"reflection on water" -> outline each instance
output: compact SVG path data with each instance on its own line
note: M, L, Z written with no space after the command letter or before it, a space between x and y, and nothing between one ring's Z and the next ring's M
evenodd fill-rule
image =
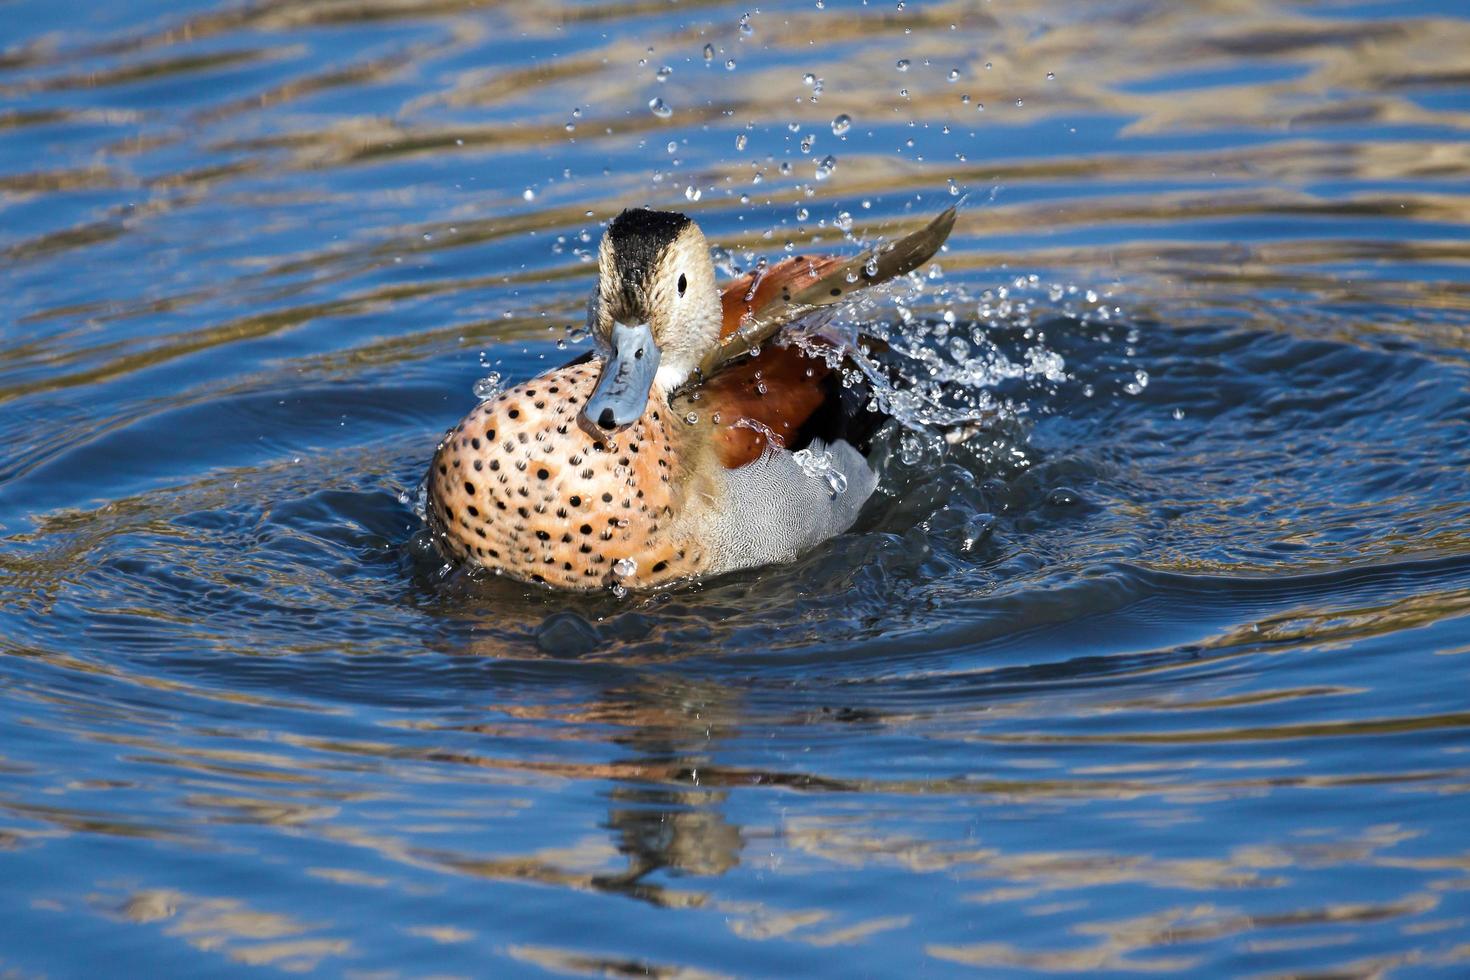
M1470 23L1458 4L1333 2L776 4L269 2L116 3L75 9L23 0L6 5L0 90L0 975L78 975L105 959L124 974L272 971L396 975L516 973L702 975L1047 971L1462 975L1470 966L1469 714L1464 701L1470 650L1470 96L1465 69ZM943 451L920 433L892 433L883 447L884 489L854 532L795 562L652 597L561 597L443 571L417 535L414 494L435 436L463 414L485 373L519 379L574 356L601 223L633 203L679 207L696 216L732 271L791 250L844 249L910 229L966 190L970 201L940 262L863 314L908 346L910 374L960 384L988 414L970 445Z

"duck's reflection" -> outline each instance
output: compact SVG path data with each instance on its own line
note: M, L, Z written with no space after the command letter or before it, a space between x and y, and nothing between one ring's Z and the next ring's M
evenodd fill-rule
M642 683L608 692L605 701L589 709L606 720L614 717L626 730L611 741L628 749L658 774L658 782L638 780L622 783L611 789L608 822L616 847L627 859L626 880L640 880L659 869L700 876L721 875L736 866L745 841L740 828L729 820L725 807L729 790L700 786L700 772L709 765L712 747L738 723L738 696L728 686L650 679Z
M602 786L608 803L601 842L575 844L583 871L572 871L561 855L542 854L517 860L508 874L620 894L663 905L703 904L704 895L686 892L658 879L658 872L695 877L719 876L739 865L746 835L730 817L726 806L735 782L745 777L715 763L720 744L744 724L739 687L681 676L641 655L615 656L608 646L625 639L641 650L649 639L646 628L626 637L627 624L614 615L594 626L589 619L561 610L537 622L534 610L502 607L496 631L479 633L463 654L526 664L525 634L536 636L537 652L556 662L568 661L566 673L552 667L559 696L545 698L547 678L538 670L536 684L542 696L519 699L500 689L495 709L519 722L535 722L537 735L610 745L617 751L604 761L534 761L524 758L474 758L474 764L529 770ZM470 870L462 860L448 859L461 869L501 878L503 861L476 861ZM516 733L489 721L471 727L496 739ZM564 683L585 672L598 674L602 683L576 683L570 697ZM506 612L525 630L517 638L506 630Z

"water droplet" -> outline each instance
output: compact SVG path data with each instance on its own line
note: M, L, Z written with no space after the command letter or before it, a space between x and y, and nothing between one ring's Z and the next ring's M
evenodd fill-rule
M815 136L807 135L802 138L799 144L800 149L803 154L810 154Z
M700 200L702 196L702 190L692 185L685 187L684 196L691 202Z
M742 151L746 148L747 142L747 135L744 133L739 133L736 137L735 146L738 151Z
M853 222L851 214L846 211L840 211L836 217L834 223L839 230L846 232L852 228Z
M527 187L523 190L522 195L523 200L528 201L533 201L536 195L534 188Z
M1048 71L1045 76L1047 80L1055 80L1056 76L1054 72Z
M724 66L727 71L733 71L736 67L736 60L732 58L727 60L726 61Z
M672 75L673 71L672 66L664 65L658 69L655 75L658 82L666 82L668 78Z
M1016 98L1015 103L1016 107L1019 108L1023 107L1024 103L1022 98Z
M819 182L828 179L836 165L836 160L832 155L828 155L820 161L815 170L814 176Z
M810 87L814 86L817 80L816 76L811 73L805 73L803 76L803 82L806 86Z
M948 73L947 78L950 83L953 83L959 80L961 72L956 68L952 68Z
M684 419L687 424L692 425L697 424L699 420L698 413L690 412L685 415Z
M635 560L629 557L625 557L617 560L613 565L613 572L620 577L627 578L637 573L637 564Z
M910 66L910 61L907 59L899 59L895 65L896 69L900 72L907 72Z
M740 17L739 24L739 31L742 36L749 36L754 33L753 28L750 22L751 15L747 12Z
M490 400L498 396L502 389L502 376L497 372L490 372L487 376L476 381L473 387L473 393L477 399L483 402Z
M656 116L660 118L669 118L672 114L672 110L661 97L655 97L649 101L648 106L651 112Z
M851 129L852 121L850 114L843 113L836 116L831 122L831 128L834 135L841 136L847 133Z
M710 61L713 59L715 52L712 44L707 43L703 49L703 57L705 61Z
M965 523L961 532L961 551L969 552L992 535L995 527L996 520L991 514L985 513L978 515Z

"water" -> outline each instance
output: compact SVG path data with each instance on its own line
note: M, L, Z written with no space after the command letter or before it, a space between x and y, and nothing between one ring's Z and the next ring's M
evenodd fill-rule
M1470 968L1470 197L1469 21L1459 3L1129 3L640 5L55 2L5 3L0 99L0 974L240 975L284 971L393 976L630 972L813 975L1066 971L1464 975ZM880 319L950 370L981 366L991 420L967 445L942 451L921 433L889 435L883 491L855 532L800 560L660 596L565 598L446 573L417 543L416 487L437 436L475 403L474 384L495 372L510 384L573 356L600 222L630 203L685 207L740 266L909 226L950 202L949 186L971 194L940 274Z

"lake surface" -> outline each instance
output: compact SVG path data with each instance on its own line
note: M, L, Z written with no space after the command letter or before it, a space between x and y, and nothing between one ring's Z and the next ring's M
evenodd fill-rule
M1470 19L1462 2L1108 1L898 4L268 0L257 2L0 2L0 976L820 975L1068 972L1463 976L1470 972ZM480 378L516 382L576 355L599 227L625 205L680 207L699 220L733 272L790 249L843 251L910 227L968 192L950 249L876 311L874 323L912 342L910 379L983 407L987 425L966 447L937 452L931 431L890 433L881 492L852 532L798 561L650 596L562 596L444 569L423 541L417 487L438 436L472 407Z

